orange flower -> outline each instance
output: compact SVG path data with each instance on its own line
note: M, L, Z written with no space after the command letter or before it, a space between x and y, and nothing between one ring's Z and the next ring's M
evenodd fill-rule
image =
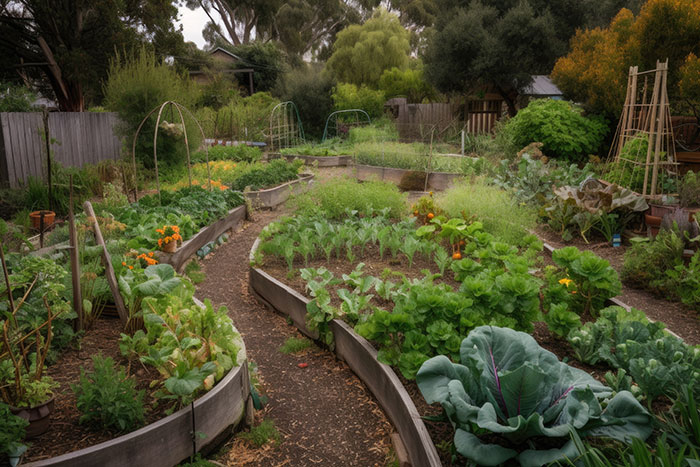
M134 268L134 267L130 265L130 266L127 267L131 270L135 269Z
M152 258L154 256L154 252L150 252L149 251L148 256Z
M122 266L127 266L126 262L122 262L122 264L121 262Z

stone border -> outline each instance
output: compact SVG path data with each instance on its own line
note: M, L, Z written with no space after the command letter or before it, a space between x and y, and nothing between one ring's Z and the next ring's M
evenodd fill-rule
M389 417L399 434L409 456L412 465L416 467L438 467L442 465L438 453L422 420L413 402L391 367L378 361L376 357L377 352L367 340L359 336L345 322L336 319L329 324L335 339L335 352L339 358L345 361L352 370L370 390ZM318 338L317 334L308 330L305 323L306 305L309 300L263 271L251 266L249 277L249 289L259 300L283 314L289 316L302 333L312 338ZM253 260L259 244L258 238L251 249L250 259Z
M314 156L297 154L291 155L284 155L280 153L268 153L267 160L283 158L290 162L296 159L304 160L305 165L315 165L318 167L342 167L351 165L352 161L352 156L348 155L328 156Z
M355 165L356 169L356 178L361 181L379 180L391 182L398 185L401 181L404 175L411 172L416 172L412 170L364 165ZM439 172L430 172L428 176L428 188L437 191L442 191L448 188L457 179L463 177L463 174Z
M246 197L251 203L253 208L259 209L262 208L273 208L285 202L291 194L296 194L304 192L308 187L314 178L314 174L300 174L297 180L285 183L273 188L249 192L244 193Z
M230 229L236 228L245 217L246 205L241 205L229 211L227 216L203 228L187 241L183 242L182 246L173 254L164 253L162 250L159 254L159 259L161 263L171 264L177 272L181 272L183 266L198 250L208 243L215 240L222 234Z
M192 455L193 443L191 432L193 420L196 432L206 434L204 438L195 437L196 452L213 447L221 437L229 435L234 427L240 423L244 415L250 389L247 360L243 361L237 368L233 368L216 386L194 402L194 411L190 405L173 414L133 432L93 446L49 459L22 465L34 467L53 466L77 467L100 466L105 467L171 465L175 465Z

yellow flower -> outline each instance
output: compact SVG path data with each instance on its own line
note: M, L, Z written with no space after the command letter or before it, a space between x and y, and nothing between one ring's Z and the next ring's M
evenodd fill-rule
M570 279L568 278L564 278L558 281L560 284L564 284L568 288L571 283L574 282Z

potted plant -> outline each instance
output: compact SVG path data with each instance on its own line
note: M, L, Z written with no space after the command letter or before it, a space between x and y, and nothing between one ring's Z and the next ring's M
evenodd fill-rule
M19 464L22 456L28 447L20 442L25 438L25 429L28 423L25 419L13 415L8 405L0 402L0 420L4 420L0 427L0 464L4 465L8 464L13 467Z
M175 225L165 225L160 229L156 229L156 231L159 235L158 241L158 245L161 250L167 253L173 253L176 251L178 244L182 242L182 236L181 238L179 227Z
M2 325L2 349L0 353L0 395L5 403L9 405L12 413L28 421L25 435L28 439L38 436L48 430L50 414L54 404L53 391L59 386L52 378L43 374L45 359L51 344L53 315L47 303L48 320L25 333L19 326L14 315L19 307L14 310ZM45 338L41 332L46 327L47 334Z
M47 230L53 225L55 218L55 212L48 210L42 210L38 211L34 211L29 214L31 221L33 230L39 231L42 230L42 217L43 219L43 230Z

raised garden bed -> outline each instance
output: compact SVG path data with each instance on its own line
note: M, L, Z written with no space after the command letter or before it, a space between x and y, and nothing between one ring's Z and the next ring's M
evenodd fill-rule
M188 406L158 421L133 432L93 446L49 459L25 464L34 467L45 466L134 466L175 465L197 452L206 451L207 447L213 446L220 437L228 435L231 431L243 418L250 391L247 363L245 359L239 366L233 369L211 390ZM193 436L193 432L202 433L205 437Z
M359 336L344 322L336 319L330 324L336 343L335 351L339 358L343 359L355 373L368 387L389 417L396 428L407 451L411 464L415 466L438 466L442 465L438 454L425 426L414 404L397 376L389 366L381 363L376 358L377 352L367 340ZM305 323L306 307L309 300L293 289L285 285L260 269L251 267L249 278L249 287L256 297L282 314L289 316L302 333L316 339L318 335L307 328ZM259 239L253 246L251 253L251 261L259 244Z
M388 181L397 185L401 184L402 180L408 175L416 172L411 170L385 167L380 167L364 165L355 165L357 179L362 181L377 180ZM464 176L456 173L432 172L428 174L428 190L442 191L446 189L456 180Z
M300 174L297 179L272 188L249 192L244 193L246 197L251 203L253 208L259 209L262 208L274 208L287 201L290 195L305 192L314 177L314 174Z
M202 229L196 234L188 240L184 242L176 252L172 254L161 252L159 258L162 263L171 264L176 271L180 272L187 260L206 244L215 240L222 234L230 229L235 229L245 217L245 206L239 206L229 211L227 216Z
M278 153L268 153L268 160L272 159L283 158L289 161L297 159L303 160L306 165L315 165L318 167L342 167L350 165L352 162L352 156L348 155L328 156L314 156L297 154L291 155L285 155Z

